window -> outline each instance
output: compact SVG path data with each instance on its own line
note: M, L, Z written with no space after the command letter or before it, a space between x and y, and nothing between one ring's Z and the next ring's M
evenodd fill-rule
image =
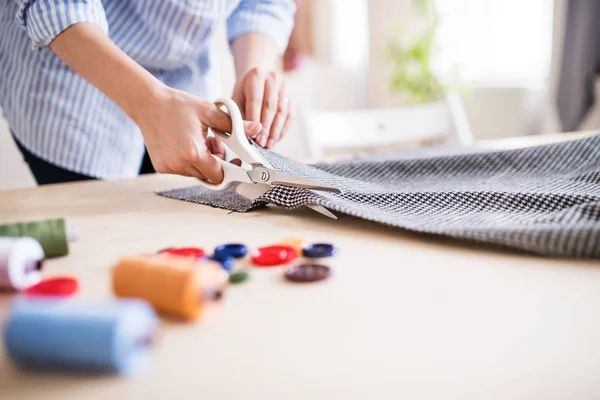
M438 30L438 68L444 75L451 74L454 69L461 81L469 83L493 83L538 82L543 81L549 76L552 45L553 0L436 0L440 18L440 24Z

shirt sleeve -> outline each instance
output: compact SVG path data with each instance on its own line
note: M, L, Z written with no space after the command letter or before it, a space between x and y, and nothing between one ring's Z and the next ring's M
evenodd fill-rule
M228 39L230 43L237 37L246 33L261 33L271 38L276 44L277 49L280 55L284 52L290 37L294 24L294 16L296 11L296 7L293 0L241 0L238 6L229 17L227 21L227 25Z
M104 32L108 34L108 24L103 6L101 0L16 0L19 5L16 20L19 25L25 29L31 41L33 50L39 49L50 44L54 39L58 35L71 25L81 22L86 22L93 23L99 26Z

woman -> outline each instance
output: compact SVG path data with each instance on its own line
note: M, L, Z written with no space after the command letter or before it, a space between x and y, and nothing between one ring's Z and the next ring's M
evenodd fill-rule
M216 83L219 79L211 52L211 41L218 24L225 23L234 61L237 81L232 96L242 111L247 135L253 137L259 145L271 148L284 136L292 120L291 109L283 81L273 70L277 59L284 51L292 29L295 7L292 0L0 0L0 103L15 139L39 184L65 182L86 179L121 179L152 171L195 177L219 184L223 177L222 168L210 154L224 157L223 144L206 135L209 128L227 131L231 129L230 118L210 100L220 96Z

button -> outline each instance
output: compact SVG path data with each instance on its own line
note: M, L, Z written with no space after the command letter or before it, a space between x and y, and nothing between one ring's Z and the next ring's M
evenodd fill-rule
M295 282L299 282L303 283L314 282L324 280L331 276L331 270L328 266L317 264L302 264L298 265L293 265L286 267L284 276L287 280Z
M231 271L235 263L235 261L234 257L233 257L226 255L218 257L219 256L214 255L210 257L209 258L209 259L217 262L227 271Z
M274 244L279 245L285 245L290 246L295 248L298 253L298 254L302 254L304 246L305 246L307 242L304 239L295 237L287 237L276 243Z
M231 256L237 259L245 257L248 253L248 247L242 244L233 243L227 244L221 245L215 248L214 255L217 257Z
M78 282L75 278L67 277L58 277L46 279L35 285L25 290L25 294L31 296L68 296L77 292L78 288Z
M286 264L292 261L298 257L297 251L292 246L274 245L272 246L267 246L255 249L252 254L252 261L255 265L262 266L272 266Z
M333 245L325 243L314 243L316 244L311 244L305 247L303 251L303 256L310 258L320 258L331 257L337 253L337 249Z
M248 272L241 270L243 271L237 271L232 273L229 277L229 282L233 284L235 284L243 282L249 279L249 275Z
M204 258L206 254L204 250L200 248L192 247L184 247L182 248L170 248L164 249L159 252L161 254L167 254L176 256L191 257L198 259Z

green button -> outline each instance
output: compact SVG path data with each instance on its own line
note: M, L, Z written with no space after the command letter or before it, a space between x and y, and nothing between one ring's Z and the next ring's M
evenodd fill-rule
M240 283L245 281L249 278L249 274L245 271L240 271L230 274L229 278L229 282L233 284Z

